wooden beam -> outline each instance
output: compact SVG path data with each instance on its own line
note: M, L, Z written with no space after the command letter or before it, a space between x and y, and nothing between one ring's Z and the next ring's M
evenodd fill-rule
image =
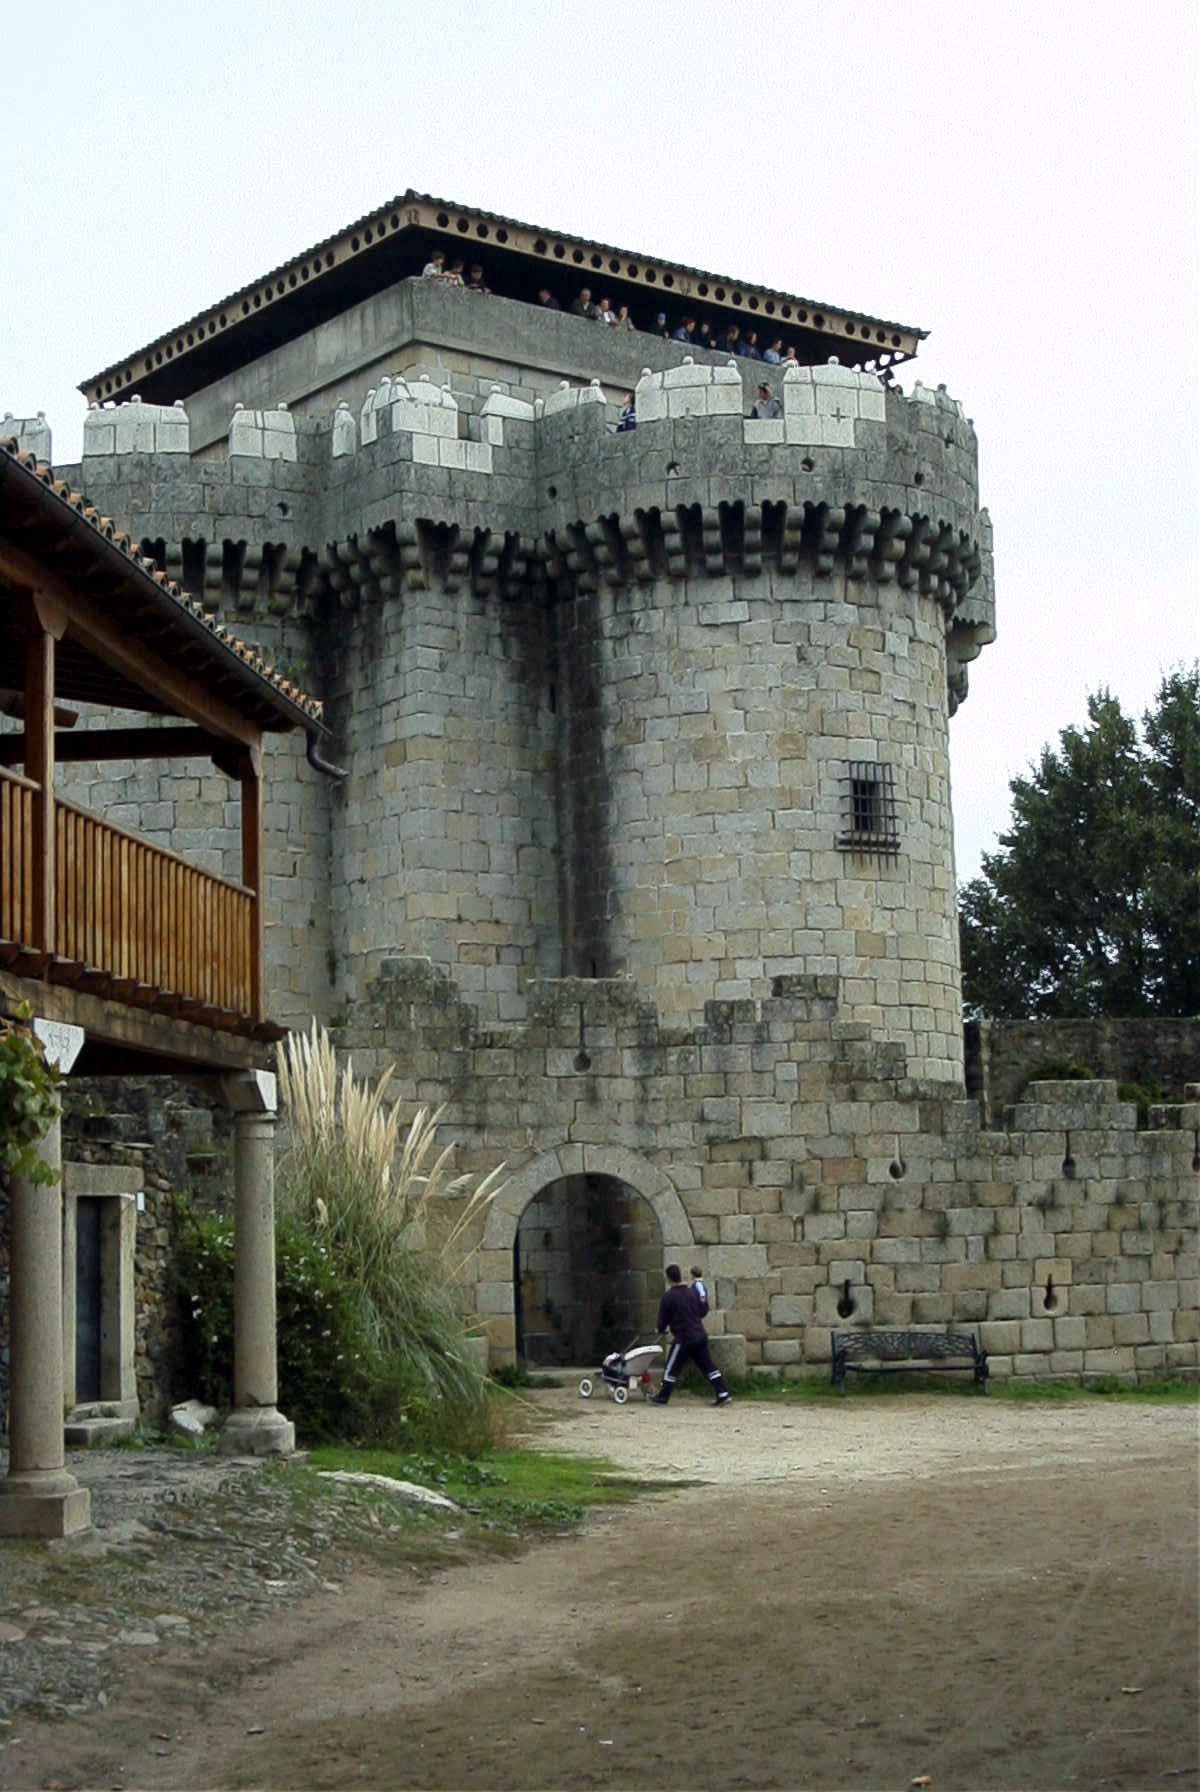
M219 737L246 746L256 745L262 729L218 695L183 674L130 630L129 624L105 612L89 597L21 549L0 540L0 571L15 584L40 593L63 607L70 637L83 643L94 655L142 690L156 697L173 712L194 722ZM221 648L214 637L212 662L214 673L218 670ZM186 646L186 637L181 627L181 646Z
M224 763L248 761L245 750L233 747L200 729L191 727L134 727L105 729L93 727L75 733L56 735L55 755L57 763L87 763L117 760L148 760L160 758L212 759ZM24 735L0 735L0 765L21 764L25 754ZM226 775L240 776L240 772Z
M55 950L55 819L54 814L55 736L53 719L54 695L55 637L39 625L32 626L27 643L25 693L26 727L23 739L23 774L39 787L32 800L32 937L27 944L50 953Z
M0 690L0 712L14 719L23 719L25 711L24 691L17 692L10 689ZM55 727L60 730L74 728L79 718L79 712L56 702L54 713Z
M125 1047L161 1061L157 1067L165 1071L176 1065L215 1070L270 1067L275 1057L269 1041L172 1018L62 986L31 980L0 968L0 1012L11 1014L18 1004L29 1003L37 1016L82 1026L87 1036L87 1050L94 1044Z
M241 876L243 886L252 892L254 905L250 926L250 974L251 1012L257 1021L265 1016L264 846L263 837L263 793L261 753L257 753L241 781L242 853Z

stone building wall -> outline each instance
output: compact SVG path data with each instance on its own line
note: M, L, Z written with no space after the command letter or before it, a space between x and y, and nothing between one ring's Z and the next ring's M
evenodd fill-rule
M669 1020L696 1014L708 999L762 998L781 974L840 975L846 1012L905 1044L922 1074L947 1080L961 1074L961 1042L942 618L935 603L890 585L877 590L838 574L819 580L800 571L612 588L585 595L564 614L560 661L574 825L564 837L565 883L576 886L572 968L579 975L632 975ZM851 774L888 781L895 809L887 847L852 847Z
M1002 1132L983 1126L977 1102L939 1084L908 1078L903 1049L840 1017L835 978L781 979L779 993L761 1001L709 1002L700 1025L668 1025L630 981L561 980L536 990L526 1026L487 1031L430 964L400 958L386 965L342 1038L363 1071L394 1061L404 1103L447 1102L446 1134L459 1142L459 1163L485 1172L504 1160L509 1173L470 1264L471 1299L501 1358L515 1346L513 1244L527 1206L565 1176L611 1177L653 1209L664 1255L701 1263L716 1294L712 1330L744 1339L747 1363L805 1368L828 1363L831 1327L976 1325L997 1375L1148 1375L1197 1369L1197 1147L1200 1095L1156 1113L1153 1129L1138 1131L1135 1106L1118 1102L1112 1081L1034 1086Z
M186 1192L202 1207L218 1210L232 1204L232 1118L214 1090L207 1090L202 1080L99 1078L68 1078L63 1085L63 1160L67 1165L129 1166L144 1199L136 1214L134 1271L136 1384L141 1417L152 1424L162 1418L172 1400L192 1391L174 1385L178 1353L178 1318L174 1289L175 1197ZM7 1429L8 1369L8 1260L9 1238L6 1186L0 1177L0 1432ZM73 1179L80 1193L86 1191L86 1171Z
M338 1002L342 1009L356 1001L370 968L401 942L448 970L484 1020L513 1020L524 1013L524 987L530 978L556 975L560 970L555 766L546 633L528 603L488 604L464 585L439 585L359 614L330 632L329 684L331 713L338 723L338 751L352 771L333 801L331 921L338 959Z
M1110 1019L968 1021L965 1031L967 1089L981 1099L986 1113L998 1122L1019 1097L1032 1072L1045 1065L1072 1064L1096 1076L1177 1093L1187 1084L1200 1082L1200 1020L1157 1017Z

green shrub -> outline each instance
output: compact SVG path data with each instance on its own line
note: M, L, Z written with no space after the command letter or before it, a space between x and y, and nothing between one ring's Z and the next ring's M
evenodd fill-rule
M1121 1102L1135 1104L1137 1111L1137 1118L1136 1122L1138 1129L1145 1129L1149 1122L1149 1111L1152 1106L1163 1102L1164 1096L1162 1085L1156 1081L1148 1084L1133 1082L1126 1082L1118 1084L1118 1097Z
M1031 1083L1049 1081L1088 1081L1095 1080L1095 1072L1089 1067L1068 1058L1045 1061L1033 1067L1025 1076L1022 1086L1022 1095Z
M277 1229L276 1280L279 1404L309 1441L323 1441L371 1436L371 1364L352 1297L325 1244L285 1218ZM219 1407L232 1403L234 1243L232 1218L200 1213L184 1201L177 1203L176 1281L181 1321L181 1369L185 1390Z
M21 1004L12 1021L0 1017L0 1175L21 1175L36 1184L52 1186L59 1178L38 1155L38 1147L59 1111L58 1085L62 1078L57 1067L47 1062L43 1046L27 1024L31 1012L27 1004Z

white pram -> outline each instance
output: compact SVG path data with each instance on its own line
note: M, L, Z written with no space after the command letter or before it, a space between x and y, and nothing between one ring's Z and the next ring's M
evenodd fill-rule
M639 1345L636 1338L623 1350L609 1353L603 1360L596 1373L596 1377L584 1376L579 1383L579 1393L582 1398L590 1398L597 1383L607 1389L616 1404L626 1403L632 1385L640 1386L644 1399L649 1399L653 1391L653 1380L650 1370L651 1363L662 1356L662 1347L656 1343Z

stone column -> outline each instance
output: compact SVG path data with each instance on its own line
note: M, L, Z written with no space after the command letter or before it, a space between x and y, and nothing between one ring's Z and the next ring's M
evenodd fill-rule
M58 1178L52 1187L15 1175L10 1182L10 1468L0 1487L0 1536L59 1538L90 1528L90 1495L65 1468L63 1425L64 1411L62 1257L61 1124L57 1117L38 1148L38 1156ZM48 1058L69 1069L83 1044L81 1028L49 1027L34 1022Z
M274 1139L276 1112L276 1078L271 1072L255 1071L221 1079L225 1098L236 1114L235 1172L234 1409L221 1431L220 1449L223 1454L265 1456L291 1453L295 1447L294 1426L277 1411L277 1369L274 1193Z

